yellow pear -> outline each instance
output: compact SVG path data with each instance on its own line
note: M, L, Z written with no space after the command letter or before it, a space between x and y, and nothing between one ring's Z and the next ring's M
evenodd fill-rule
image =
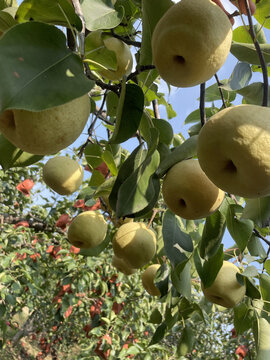
M90 111L90 102L87 94L59 106L37 112L33 112L19 109L7 110L0 114L0 130L7 139L15 146L27 152L38 155L48 155L53 154L65 148L74 142L82 132L86 124Z
M160 267L160 265L158 264L154 264L152 265L151 265L143 272L142 277L142 282L143 286L148 293L153 296L160 296L160 292L158 288L155 285L154 280L157 272Z
M103 40L106 48L114 52L116 56L117 64L117 70L100 70L98 71L101 75L107 79L115 81L116 80L121 80L124 75L128 75L132 72L133 60L132 55L128 45L122 41L114 37L110 37Z
M158 70L161 77L167 82L172 85L180 87L190 87L204 82L210 79L221 67L224 63L229 53L232 39L232 29L231 24L227 16L222 9L210 0L184 0L172 6L168 10L159 21L155 27L152 39L152 45L153 61Z
M206 217L218 209L224 198L224 192L211 182L202 170L197 160L193 159L188 159L175 164L167 173L163 182L162 191L164 200L169 209L174 213L186 219L197 219Z
M147 228L145 224L140 222L130 222L120 226L115 235L113 239L113 249L116 256L123 259L129 267L137 269L145 265L152 259L155 254L156 250L156 237L153 231Z
M75 192L81 186L83 179L83 169L80 164L76 161L64 156L57 156L47 161L47 162L43 168L43 179L46 184L52 189L56 192L61 195L69 195Z
M201 130L199 135L197 152L199 161L203 170L212 182L225 191L230 193L248 198L255 198L270 195L270 124L269 120L270 116L270 108L253 105L239 105L228 108L222 110L210 118Z
M240 272L239 268L230 262L226 261L223 261L223 264L214 282L210 287L206 288L205 289L202 283L202 290L206 298L211 302L222 306L227 308L231 308L235 306L242 301L245 295L246 290L246 286L239 283L235 275Z
M105 239L107 231L107 224L102 214L96 211L85 211L74 218L69 227L68 232L68 239L71 244L78 248L87 249L92 248L97 246Z
M119 258L115 255L113 255L112 260L112 265L119 271L125 274L126 275L131 275L135 273L136 271L136 269L131 268L127 265L123 259Z

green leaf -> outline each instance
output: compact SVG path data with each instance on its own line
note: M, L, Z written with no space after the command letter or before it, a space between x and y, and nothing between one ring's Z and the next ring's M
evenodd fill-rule
M84 73L83 65L81 59L66 47L66 39L62 31L51 25L37 22L29 22L16 25L7 31L0 39L0 77L5 86L0 87L0 112L7 109L23 109L33 111L39 111L59 105L63 104L83 95L90 91L94 85L93 81L88 80Z
M108 233L107 234L105 238L102 243L95 247L96 248L86 249L81 249L79 253L80 255L87 256L97 256L108 246L111 241L111 239Z
M256 2L256 12L254 15L255 19L261 24L262 24L264 28L270 29L270 22L269 18L270 10L270 4L268 0L262 0L258 2Z
M194 123L195 122L199 122L201 121L200 114L200 109L195 109L197 110L192 111L187 117L184 122L184 124ZM218 112L218 108L214 107L210 107L212 108L205 108L205 112L207 120L209 118Z
M230 91L240 89L248 85L249 82L252 76L252 72L250 66L250 65L245 62L239 62L235 67L230 77L228 84L222 86L221 85L222 89L226 89Z
M257 105L261 105L262 104L263 94L263 90L264 86L263 83L259 82L255 82L241 89L235 91L239 94L242 95L246 103L251 104ZM270 101L270 94L268 98Z
M139 126L143 112L144 104L144 95L142 89L138 85L134 84L128 84L122 87L122 89L119 101L117 112L115 129L113 134L110 140L110 143L121 143L127 140L135 134ZM122 85L126 84L123 81Z
M257 322L258 329L257 332L258 336L257 347L257 356L256 360L268 360L270 356L270 347L269 343L270 335L270 325L268 321L264 318L259 318Z
M153 121L153 125L158 129L159 133L159 141L168 145L170 145L173 139L173 137L174 135L172 126L170 125L168 121L162 119L158 119L154 118L151 120Z
M150 316L149 321L151 323L156 324L160 324L162 321L162 316L159 310L157 309L158 308L154 309Z
M258 256L263 259L265 259L267 255L265 250L262 244L260 239L253 234L249 240L248 245L247 243L247 248L251 256Z
M133 217L139 218L138 217L146 216L153 208L158 200L160 192L160 179L155 175L157 174L152 174L154 175L150 177L149 182L148 188L149 194L149 199L150 199L146 207L139 211L133 214Z
M201 275L199 274L205 288L210 287L213 283L217 275L223 264L223 245L220 245L219 249L214 256L204 262Z
M104 160L108 167L110 171L112 176L117 176L118 172L118 170L115 163L113 155L110 151L106 150L105 150L102 155L102 159Z
M121 166L119 170L118 175L115 182L110 195L109 197L109 201L111 208L115 211L116 211L118 192L121 186L130 175L131 174L142 164L145 158L146 154L146 153L143 149L143 144L141 144L136 148L135 148L131 154L125 161Z
M105 179L103 175L102 173L101 175L101 172L97 170L93 170L92 175L89 182L89 186L91 186L95 187L99 186L104 183Z
M4 32L10 28L17 24L17 22L12 16L12 15L5 11L0 11L0 32Z
M188 324L185 324L185 326L183 330L179 341L177 345L177 349L176 352L177 356L184 356L188 354L189 353L191 353L194 347L195 338L193 330Z
M234 314L234 326L237 334L240 335L251 328L255 317L254 309L249 307L249 306L244 303L242 303L233 308Z
M106 99L106 103L107 115L111 117L115 117L117 113L117 109L119 101L119 97L118 96L115 92L111 91L110 90L107 94Z
M12 296L14 295L8 294L5 296L5 299L10 305L15 306L16 304L16 297Z
M248 27L246 26L240 26L233 30L233 41L243 43L253 43L253 41L248 30ZM264 33L263 28L260 24L256 24L253 26L256 37L256 38L260 44L266 43L267 41Z
M158 6L155 0L142 0L142 40L140 57L139 61L140 65L147 65L152 64L152 50L151 41L153 32L156 25L160 19L165 13L174 3L170 0L160 0Z
M193 245L192 240L189 234L185 233L180 229L178 220L176 215L171 212L170 210L166 210L163 216L162 227L162 232L164 244L164 249L167 256L171 262L173 266L175 266L180 263L187 259L186 255L183 252L183 250L191 252L193 251Z
M251 298L254 299L260 299L261 297L260 291L257 289L256 285L252 279L247 278L245 279L246 285L246 295Z
M264 301L264 309L268 312L270 312L270 276L269 276L265 274L260 274L259 281L260 285L260 289L262 297L262 298Z
M185 261L180 264L179 263L173 271L172 269L171 277L173 285L179 293L180 294L189 300L191 300L191 267L190 263L187 258L187 260Z
M167 326L165 322L160 325L159 325L154 334L149 344L149 346L153 345L160 342L164 337L166 332Z
M168 293L169 279L170 270L169 266L165 263L163 263L160 267L157 272L154 280L155 286L157 286L160 291L162 297Z
M157 150L151 156L146 158L146 159L124 182L119 188L117 201L116 208L116 212L118 217L126 216L137 213L145 208L149 203L152 199L155 193L155 189L150 179L156 170L159 164L159 154Z
M43 158L43 156L38 155L34 155L23 151L17 148L12 144L1 134L0 135L0 164L4 170L6 170L13 167L23 167L28 166L35 163Z
M160 177L162 177L169 169L171 167L177 163L185 159L190 158L196 155L197 153L197 144L198 136L196 135L188 139L183 143L177 147L166 157L164 159L160 165L156 173Z
M240 274L243 276L248 277L254 277L258 275L258 269L254 266L250 266L246 267L244 271Z
M206 88L205 95L205 100L206 102L210 102L218 100L221 100L221 97L218 85L216 83ZM231 91L223 90L223 95L226 102L231 102L235 100L236 95L235 91ZM223 81L219 81L224 85L228 83L228 80L221 80Z
M94 169L100 165L103 161L102 159L102 155L103 151L101 146L97 144L93 144L91 143L87 145L84 151L85 157L86 160L90 168L90 169Z
M227 217L226 217L228 232L229 230L230 234L235 241L239 248L241 252L245 249L253 231L254 225L253 221L249 219L239 218L239 214L242 214L243 210L243 208L239 205L233 204L228 205Z
M80 18L76 14L72 5L68 0L24 0L19 7L16 14L16 19L20 23L30 21L38 21L51 24L69 27L71 26L76 28L80 32L82 28L82 24Z
M270 274L270 260L266 260L264 264L264 267L268 274Z
M0 10L2 10L9 7L18 7L17 0L0 0Z
M110 0L92 0L90 1L86 0L82 0L81 5L85 20L86 24L86 28L91 31L102 29L110 29L114 28L120 24L122 20L124 15L124 11L123 7L119 7L118 11L115 10Z
M242 218L252 220L257 226L261 227L265 227L269 225L270 213L270 196L260 198L252 199L246 199L246 203L245 207L243 211Z
M218 250L222 240L226 227L226 219L224 215L218 210L206 218L201 241L200 246L200 256L207 260L214 255L215 255Z
M230 52L240 61L246 62L250 64L256 65L260 65L261 64L255 46L252 44L233 42L231 46ZM270 62L270 44L261 44L260 46L265 62L268 63Z

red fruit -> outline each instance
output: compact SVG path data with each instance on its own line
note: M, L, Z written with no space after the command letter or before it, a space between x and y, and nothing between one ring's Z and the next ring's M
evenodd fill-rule
M37 261L38 260L36 259L41 257L40 253L36 253L31 255L30 254L30 258L35 262Z
M112 308L112 309L117 316L123 308L124 304L123 302L120 304L119 304L116 302L114 302Z
M57 326L56 325L52 327L52 331L55 332L57 330Z
M72 293L71 286L71 284L65 284L67 285L62 285L62 290L65 292Z
M26 196L30 196L30 190L33 188L34 184L33 180L29 179L27 179L17 185L16 189L21 192Z
M244 345L239 345L235 352L235 354L239 356L238 360L239 359L240 360L244 359L248 352L248 348Z
M73 310L73 306L71 306L73 305L69 306L64 315L65 318L69 317L71 314Z
M78 248L72 245L69 250L71 254L72 253L77 254L80 252L80 248Z
M20 221L16 223L16 225L15 223L13 227L16 228L21 226L24 227L29 227L29 223L26 221Z
M68 214L62 214L58 219L55 224L55 226L61 228L63 230L65 230L67 226L71 221L71 219Z

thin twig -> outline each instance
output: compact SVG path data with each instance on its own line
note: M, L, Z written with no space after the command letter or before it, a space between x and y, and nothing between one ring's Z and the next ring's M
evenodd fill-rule
M206 122L205 105L205 83L202 83L200 86L200 113L201 125L203 126Z
M223 106L223 108L226 108L226 105L223 92L221 87L219 87L223 84L219 81L218 75L217 77L217 74L215 74L215 78L217 83L221 98Z
M260 61L263 77L264 88L263 91L263 97L262 106L268 107L268 76L267 67L259 44L256 38L256 35L254 31L253 23L249 4L248 0L245 0L245 6L247 11L247 15L249 23L249 32L252 39L258 55Z
M128 45L131 45L135 47L141 47L141 42L136 41L132 40L127 37L123 36L121 36L115 33L113 29L111 31L112 36L122 41ZM104 33L107 34L109 33Z
M270 246L270 241L268 240L262 235L260 233L257 229L254 228L253 231L254 234L261 239L269 246Z
M130 80L138 75L142 72L144 71L151 70L155 69L155 66L153 65L140 65L142 66L138 66L134 72L130 74L127 78L127 81Z
M84 58L85 50L84 51L85 45L85 35L86 25L84 17L80 3L80 0L72 0L75 12L79 17L82 23L82 29L80 33L79 32L80 45L81 57Z
M160 119L160 114L158 104L157 99L154 99L152 102L153 109L154 115L154 116L156 119Z

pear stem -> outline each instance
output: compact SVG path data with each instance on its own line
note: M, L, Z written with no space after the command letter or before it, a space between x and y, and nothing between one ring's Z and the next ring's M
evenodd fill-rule
M257 51L260 62L263 75L263 81L264 85L263 92L263 97L262 106L268 107L268 74L266 64L259 44L256 38L256 35L254 31L253 23L249 4L248 0L245 0L245 6L247 11L247 15L249 23L249 32L254 44L256 51Z
M201 125L203 128L203 126L206 122L205 105L205 83L201 83L203 84L200 84L200 113Z
M223 84L220 82L218 77L216 73L215 75L215 78L217 83L221 98L223 106L223 108L226 108L226 105L224 97L223 92L220 86Z

